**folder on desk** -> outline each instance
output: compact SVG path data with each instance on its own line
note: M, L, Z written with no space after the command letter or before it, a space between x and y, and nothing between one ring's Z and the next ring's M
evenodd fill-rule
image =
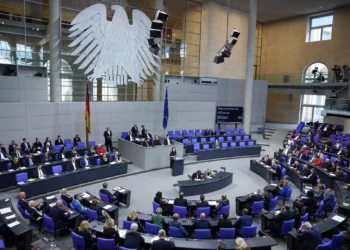
M7 225L10 229L11 228L15 226L20 224L20 222L18 221L16 221Z
M168 200L168 204L172 205L173 203L174 205L174 200Z
M35 181L35 179L33 178L31 178L26 181L31 182Z
M107 206L102 207L107 210L113 207L110 205L105 205Z
M217 203L216 201L210 201L208 202L210 206L214 206L218 204Z
M1 209L0 210L0 214L6 214L12 212L11 208L9 207Z

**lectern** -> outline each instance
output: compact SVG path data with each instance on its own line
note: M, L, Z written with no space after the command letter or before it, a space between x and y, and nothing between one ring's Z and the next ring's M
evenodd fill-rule
M183 175L184 169L184 158L178 158L178 157L175 159L171 159L174 163L173 167L172 176L176 176Z

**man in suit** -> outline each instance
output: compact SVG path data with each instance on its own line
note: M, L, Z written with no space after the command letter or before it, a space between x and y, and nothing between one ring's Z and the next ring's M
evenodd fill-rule
M79 168L78 164L76 163L76 159L74 156L72 159L71 157L71 161L68 165L68 167L67 171L70 171L75 170Z
M174 205L177 206L186 207L188 206L187 199L184 199L184 193L182 192L179 193L179 198L176 198L174 201Z
M175 245L173 241L167 240L165 239L166 235L165 231L162 229L160 229L158 235L159 239L158 240L154 240L151 247L152 250L162 250L175 249Z
M141 137L144 138L146 137L145 132L146 134L145 130L146 132L145 127L144 125L141 125L142 130L141 131Z
M229 214L226 212L224 212L220 217L219 221L218 222L218 228L232 228L232 221L228 219Z
M2 144L0 144L0 160L5 160L7 157L7 155L5 147L2 146Z
M124 139L131 142L135 141L135 139L132 132L129 132L129 133Z
M303 154L300 154L299 158L302 160L308 161L309 159L309 157L305 148L302 153Z
M293 166L294 160L291 153L290 154L289 152L288 157L286 161L287 164L291 166L292 164Z
M88 155L85 154L83 159L81 160L82 166L80 167L87 167L91 166L91 163L89 159L87 158L89 158Z
M58 135L56 140L55 141L55 145L64 145L64 144L61 138L60 139L60 135Z
M196 171L195 173L193 173L191 178L193 179L191 180L199 179L203 179L203 177L201 171L202 170L200 170Z
M34 171L34 177L36 178L45 177L46 175L45 171L43 170L41 164L38 164L36 169Z
M216 130L215 128L211 130L211 136L216 136L217 135Z
M213 169L208 168L207 170L203 172L203 176L206 177L210 177L214 175L213 171L211 170Z
M168 221L168 225L172 227L179 228L182 234L183 234L186 238L188 234L187 232L184 228L180 222L178 222L179 216L176 212L175 214L173 214L172 218L173 219Z
M70 156L71 158L80 157L79 153L76 151L76 147L73 147L71 151L70 152Z
M73 138L73 145L76 146L77 146L80 141L81 143L81 140L78 134Z
M35 153L38 151L41 151L39 150L43 147L41 142L40 142L39 138L36 138L36 141L33 143L32 148L32 152Z
M117 201L119 194L120 193L116 192L113 195L108 189L108 183L107 182L103 183L103 188L98 191L103 194L108 196L109 202L109 203L113 203L118 204L118 201Z
M269 208L271 199L273 199L274 198L272 193L267 190L269 189L265 188L264 191L264 209L268 211L269 211Z
M329 211L333 210L332 209L332 206L333 202L335 199L335 197L331 189L329 187L326 191L326 192L325 196L323 200L324 206L324 210Z
M172 143L171 144L171 139L169 135L167 134L165 139L164 140L164 145L171 145Z
M85 215L87 212L87 208L83 206L82 207L81 201L80 203L81 198L79 194L75 194L74 196L74 200L72 201L72 205L77 212L83 215Z
M37 207L36 202L32 200L28 202L29 208L28 212L30 215L30 216L29 220L34 224L38 224L39 230L40 232L43 225L43 211L38 210Z
M149 130L145 130L145 137L143 138L147 139L152 140L152 135L147 131Z
M257 192L250 195L250 196L247 200L245 205L245 209L246 208L250 211L252 208L254 202L256 202L263 201L264 199L263 194L262 196L261 190L257 190Z
M339 166L344 167L344 163L342 159L342 156L339 155L336 160L335 163L338 167Z
M1 151L4 155L7 154L6 148L4 147L2 143L0 143L0 153Z
M290 205L288 204L286 204L282 207L281 212L278 213L277 211L274 213L274 217L270 224L268 225L270 229L272 234L277 236L280 235L282 227L282 225L284 221L288 221L293 219L293 214L290 210Z
M242 216L239 216L235 223L234 227L235 227L238 232L239 235L241 235L241 231L243 227L251 226L253 222L252 216L248 215L248 209L243 209L242 212Z
M31 147L29 143L27 142L26 138L23 138L23 141L21 145L21 149L23 153L29 153L31 149Z
M50 208L49 213L49 218L50 216L53 220L55 225L55 229L59 229L67 226L68 222L68 219L70 215L69 212L70 211L69 209L65 210L62 200L57 200L56 203L56 205Z
M200 216L199 220L196 220L194 223L194 229L210 229L211 225L209 221L209 220L206 219L206 217L205 213L201 213Z
M317 178L316 169L312 168L311 170L311 174L307 176L307 183L309 183L313 185L316 185L317 183Z
M13 140L11 144L8 146L9 154L10 155L12 156L17 146L17 145L14 140Z
M318 245L323 243L323 240L321 235L318 229L312 227L312 225L308 222L302 222L301 226L297 232L297 238L298 240L295 245L295 249L312 250L316 249Z
M204 132L204 136L210 136L210 130L207 128Z
M91 156L92 156L96 154L96 150L95 150L94 146L91 146L88 151L88 155Z
M332 166L331 165L330 159L328 157L325 161L324 166L323 164L323 168L325 168L328 172L330 170Z
M51 147L49 142L47 142L44 147L42 151L43 153L47 152L51 152L52 150L52 145Z
M138 231L138 226L136 223L132 223L130 227L130 231L127 232L125 236L125 240L124 245L125 248L142 250L142 247L143 243L144 245L145 240L140 234Z
M14 150L13 152L12 150L12 157L18 157L18 158L22 157L20 147L18 146L16 146Z
M311 172L308 167L308 165L304 164L303 168L305 168L301 171L297 171L297 173L307 177L311 174Z
M28 157L26 158L24 163L25 163L24 165L29 167L33 167L34 166L34 162L32 157L32 153L30 153L26 156Z
M215 206L216 214L222 207L227 206L230 204L228 198L227 200L227 196L224 194L222 194L220 202Z
M26 199L26 193L24 192L20 192L19 195L18 205L24 210L27 210L28 212L29 208L28 201Z
M269 155L265 155L261 160L262 163L269 166L271 165L271 158L270 160Z
M139 133L138 128L136 124L133 124L135 125L131 128L131 132L134 138L135 137L139 135Z
M283 150L283 154L288 155L290 152L291 154L290 146L288 145L285 146L287 147Z
M111 152L113 151L112 144L112 131L109 131L111 130L107 127L105 132L104 133L105 142L106 150Z
M102 208L98 206L98 200L94 198L93 200L92 198L91 204L92 205L88 208L96 212L98 217L99 222L100 221L102 221L106 218L103 216L102 209Z
M197 207L210 207L209 203L207 202L209 201L205 201L205 197L202 193L200 196L200 199L198 203L197 202Z

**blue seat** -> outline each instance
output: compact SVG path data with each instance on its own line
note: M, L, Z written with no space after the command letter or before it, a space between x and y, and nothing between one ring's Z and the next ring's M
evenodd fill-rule
M240 141L242 142L239 142L239 146L241 147L245 146L245 142L244 141Z
M199 137L200 136L202 135L200 131L198 131L194 134Z
M224 137L218 137L218 140L219 142L224 141Z
M187 131L190 133L194 133L194 130L191 129Z
M211 142L215 142L215 138L214 137L210 137L209 141Z
M308 213L304 213L306 214L300 217L300 222L299 220L300 224L299 222L299 228L301 226L302 222L304 222L308 221Z
M227 141L232 141L232 136L228 136L230 137L227 137Z
M96 220L98 220L98 217L97 212L88 208L87 209L87 213L88 221L90 222Z
M62 145L57 145L53 146L53 151L60 151L62 147Z
M99 192L100 199L105 202L108 203L110 202L108 195L102 194L104 193Z
M197 209L197 213L196 218L198 219L201 213L204 213L207 219L209 217L210 211L210 207L198 207Z
M264 205L264 201L261 201L257 202L253 202L251 214L253 215L260 214L262 211Z
M145 224L145 229L146 233L156 235L158 235L158 233L160 229L159 225L154 224L147 222Z
M71 233L73 244L73 246L74 250L83 250L87 249L85 247L85 242L83 237L79 235L74 232Z
M200 144L199 143L195 143L194 146L194 153L198 153L198 152L200 149Z
M122 132L121 134L121 138L124 139L125 139L125 138L128 134L128 132Z
M97 158L99 159L96 159L96 165L100 165L101 163L101 159Z
M175 134L177 137L181 137L181 135L180 130L175 130Z
M197 143L198 142L197 138L194 138L190 141L193 143Z
M182 142L185 146L186 145L189 143L189 140L187 139L183 139Z
M201 143L205 143L206 142L206 138L201 138Z
M203 144L203 150L208 150L209 148L209 144Z
M276 209L276 207L278 200L278 196L274 197L276 198L270 200L269 207L269 211L272 211Z
M226 206L223 206L217 213L217 214L216 218L219 219L221 217L222 213L226 212L227 213L229 214L230 209L230 205Z
M286 195L281 195L283 196L279 195L278 197L283 200L283 204L285 204L285 201L289 201L291 197L292 191L292 187L291 187L287 190Z
M22 215L25 219L29 219L30 218L26 215L28 214L25 214L25 210L22 209L22 207L20 207L18 203L16 205L18 209Z
M282 180L286 174L286 169L284 168L283 167L281 172L282 174Z
M222 143L221 146L223 148L227 148L228 144L227 146L227 143Z
M130 230L131 225L135 222L131 221L123 220L123 229Z
M333 156L330 157L330 162L332 162L336 161L337 158Z
M292 232L293 226L294 228L295 219L291 219L293 220L285 221L283 222L282 227L281 235L287 235L291 230Z
M169 226L169 232L168 230L169 237L180 238L184 238L184 236L182 232L181 232L179 228L177 228Z
M69 144L73 144L71 139L64 139L64 143L65 145Z
M56 165L58 166L53 166L52 169L53 174L60 173L62 173L62 165Z
M236 141L242 140L241 136L236 136Z
M94 141L89 141L88 144L90 146L96 146L96 142Z
M17 184L19 182L24 182L28 180L28 174L26 172L22 173L16 174L16 180Z
M98 236L97 241L97 246L99 250L112 250L116 249L115 242L115 240L113 239L107 239L99 238Z
M12 167L12 163L10 161L7 165L8 170L10 170Z
M314 216L315 219L316 216L321 217L321 216L323 212L324 202L322 201L319 202L319 207L315 214L312 214L312 216Z
M66 144L66 146L65 144L66 150L69 150L73 148L73 144L69 143L71 144Z
M187 133L187 130L182 130L182 134L185 138L188 134Z
M85 143L83 142L78 142L77 144L77 148L84 148L85 147Z
M331 249L334 250L340 250L341 248L342 243L344 236L344 232L341 232L341 233L334 235L333 234L332 240L328 239L329 238L324 238L323 241L323 243L326 243L331 242Z
M153 214L156 214L156 210L161 206L159 204L153 201L152 204L153 210Z
M248 141L248 146L254 146L254 141Z
M286 162L286 157L282 156L281 159L282 162Z
M316 249L317 250L331 250L331 243L333 242L326 242L328 243L318 245Z
M173 213L175 213L179 214L179 217L182 218L186 218L187 216L187 207L175 206L174 204L173 209Z
M242 237L245 238L255 238L256 236L257 226L255 225L253 226L243 227L242 230Z
M170 138L173 138L174 134L174 132L172 131L168 131L168 136L169 134Z
M29 220L29 222L31 226L36 227L38 227L39 226L37 222L38 221ZM29 219L30 217L30 215L28 211L26 210L24 210L25 216Z
M237 229L233 228L220 228L219 231L219 239L233 239L235 236L235 230Z
M243 140L249 140L249 136L245 135L244 137L243 135Z
M237 146L236 142L230 142L230 147L236 147Z
M195 229L194 232L194 239L210 239L211 237L211 230L209 229Z
M54 234L54 238L56 238L56 233L61 231L61 230L65 229L65 227L57 229L56 227L55 229L55 225L53 219L45 214L43 214L44 224L45 230L50 233Z

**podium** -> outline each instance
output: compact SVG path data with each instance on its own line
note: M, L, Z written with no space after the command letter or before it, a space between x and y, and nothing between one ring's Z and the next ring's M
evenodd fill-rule
M183 175L184 171L184 158L175 158L177 159L172 159L170 160L174 162L172 174L172 176L178 176Z

